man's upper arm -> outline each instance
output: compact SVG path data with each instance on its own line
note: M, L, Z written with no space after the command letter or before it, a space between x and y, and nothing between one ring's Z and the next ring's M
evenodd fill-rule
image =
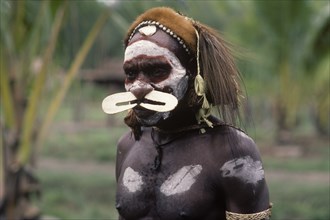
M237 143L236 147L237 152L241 152L240 155L234 155L227 160L221 167L221 174L223 182L223 185L226 197L226 210L228 213L239 214L249 214L262 212L268 209L270 204L268 188L266 182L262 162L256 146L252 139L247 136L241 135ZM266 219L264 218L254 218L257 219Z

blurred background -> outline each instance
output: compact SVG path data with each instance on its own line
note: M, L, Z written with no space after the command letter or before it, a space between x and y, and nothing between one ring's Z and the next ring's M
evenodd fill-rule
M238 65L241 71L246 93L242 106L244 128L250 136L254 138L261 152L272 201L274 205L272 219L277 220L291 219L308 220L315 219L324 220L329 219L329 111L330 10L329 0L317 0L227 1L189 1L185 0L169 1L162 0L154 1L84 0L24 1L0 0L1 49L0 96L0 123L1 127L0 158L0 219L33 219L41 213L43 217L63 219L116 219L115 200L115 157L117 140L128 129L123 122L124 114L108 116L101 109L101 101L109 94L124 90L123 84L124 74L122 69L123 49L123 38L128 27L135 17L147 9L157 6L170 6L193 18L219 30L225 39L234 45Z

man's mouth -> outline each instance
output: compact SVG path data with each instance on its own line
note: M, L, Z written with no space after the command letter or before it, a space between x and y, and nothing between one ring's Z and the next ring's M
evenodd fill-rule
M146 109L140 106L137 106L133 108L133 110L137 116L137 117L142 119L143 118L148 118L155 114L157 112L150 110Z
M134 100L130 103L133 104L137 103L136 104L138 105L134 108L139 108L142 103L154 105L165 105L165 103L160 101L149 100L144 98L141 100Z
M109 114L113 114L121 112L130 109L134 108L138 111L142 111L151 112L145 110L150 110L156 112L166 112L170 111L174 109L178 103L178 101L176 97L168 93L161 92L159 91L153 90L144 97L143 99L139 100L130 92L117 93L109 96L104 99L102 103L102 108L105 113Z

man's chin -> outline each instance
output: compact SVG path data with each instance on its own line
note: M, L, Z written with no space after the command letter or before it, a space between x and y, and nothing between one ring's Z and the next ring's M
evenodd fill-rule
M133 109L138 118L145 119L152 117L153 117L153 114L154 116L157 112L145 109L140 107L137 107Z
M160 121L165 119L168 118L169 114L169 112L157 112L143 109L134 109L134 111L139 122L142 126L153 126L157 125Z

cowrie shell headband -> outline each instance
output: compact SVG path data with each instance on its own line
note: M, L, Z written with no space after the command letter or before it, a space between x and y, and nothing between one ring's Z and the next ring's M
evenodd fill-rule
M149 21L144 21L137 25L134 29L129 37L128 42L130 42L133 37L136 33L137 30L142 34L149 36L155 33L151 33L154 31L156 32L155 27L156 25L158 27L178 41L179 43L189 55L190 53L190 51L185 43L183 39L178 36L170 29L164 25L156 21L147 20ZM144 27L148 27L148 28L147 29L143 29ZM141 27L142 27L141 33L140 31ZM148 26L150 26L149 28Z
M178 102L177 98L171 94L153 90L145 96L143 100L139 100L130 92L126 92L118 93L108 96L103 100L102 104L102 108L105 113L109 114L113 114L117 113L134 108L136 106L140 106L147 109L158 112L167 112L173 110L177 106ZM147 100L153 101L149 103Z

